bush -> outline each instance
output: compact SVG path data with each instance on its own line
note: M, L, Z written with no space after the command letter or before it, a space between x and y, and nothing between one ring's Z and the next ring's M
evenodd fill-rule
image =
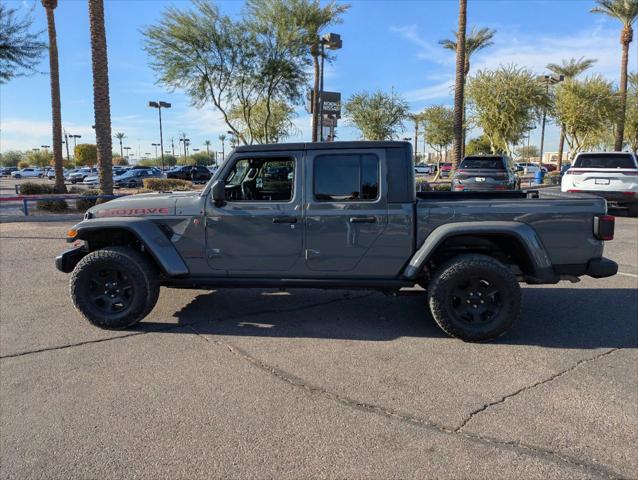
M26 161L19 161L17 165L19 169L29 168L29 163Z
M40 184L32 182L26 182L20 185L20 195L54 195L54 186L47 184ZM68 210L68 203L63 199L55 200L38 200L36 204L39 210L56 212Z
M190 182L184 180L176 179L151 178L143 180L144 188L153 191L161 191L184 190L190 190L191 186Z
M96 205L98 199L94 198L86 198L102 194L101 190L97 189L88 189L86 190L82 190L77 193L81 193L81 197L76 200L76 207L78 211L84 212L90 208Z
M433 191L450 191L451 189L451 183L437 183L435 184L431 184L430 186Z
M43 184L31 182L25 182L20 185L19 191L21 195L34 195L53 194L54 192L53 186L48 184Z
M426 192L431 191L431 188L426 178L418 177L416 177L416 191L419 192Z

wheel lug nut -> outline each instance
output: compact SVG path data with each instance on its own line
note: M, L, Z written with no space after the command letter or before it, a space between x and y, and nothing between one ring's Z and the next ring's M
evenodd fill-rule
M466 300L466 304L467 302L469 305L470 301L471 300Z
M475 309L478 308L477 305L473 305L474 310Z
M484 304L484 301L482 300L479 302L482 304Z
M479 291L478 296L482 296L482 292L481 294Z
M473 294L471 291L469 295L472 296L473 296Z

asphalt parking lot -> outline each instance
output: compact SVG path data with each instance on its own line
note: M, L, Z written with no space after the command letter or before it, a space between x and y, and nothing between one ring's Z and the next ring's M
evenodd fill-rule
M89 326L73 309L68 295L68 276L55 270L52 258L65 247L66 223L0 223L0 478L526 478L638 478L638 218L618 218L615 240L606 246L606 255L619 263L622 274L606 279L524 288L523 316L509 335L492 344L468 344L445 337L426 312L422 294L394 297L359 291L220 290L212 292L163 289L156 309L135 329L114 333Z

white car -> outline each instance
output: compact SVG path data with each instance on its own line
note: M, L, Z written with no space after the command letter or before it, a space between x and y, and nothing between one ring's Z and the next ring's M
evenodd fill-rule
M420 174L427 175L431 174L431 166L429 165L415 165L414 168L416 174Z
M630 215L638 215L638 161L635 154L628 152L589 152L591 153L578 153L572 165L563 175L561 183L561 191L572 193L589 193L604 197L611 204L628 207Z
M11 173L12 178L18 179L23 178L31 178L35 177L36 178L44 176L42 172L39 168L34 168L28 167L30 168L25 168Z
M85 177L85 178L82 183L85 185L95 185L99 184L100 178L99 180L99 175L92 175Z
M85 167L77 170L76 172L69 174L68 179L70 182L74 184L79 182L83 182L86 177L99 174L96 168L91 168Z
M518 167L522 170L524 174L534 174L540 171L541 170L538 165L539 164L529 162L529 163L522 162L521 164L520 162L515 165ZM518 168L516 170L520 171Z

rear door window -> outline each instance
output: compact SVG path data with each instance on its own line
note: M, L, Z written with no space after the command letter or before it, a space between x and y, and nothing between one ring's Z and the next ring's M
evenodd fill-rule
M314 197L320 201L349 201L374 200L378 198L379 192L379 160L377 156L372 154L336 154L334 155L321 155L316 157L314 161Z
M637 167L631 154L609 154L583 154L579 155L575 162L574 167L577 168L598 168L621 169L633 169Z

